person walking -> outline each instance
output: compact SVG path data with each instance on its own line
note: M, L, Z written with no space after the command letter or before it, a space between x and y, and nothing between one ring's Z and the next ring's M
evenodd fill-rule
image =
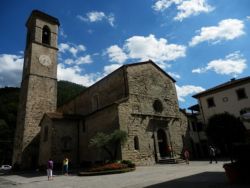
M69 161L67 157L65 157L63 161L63 171L64 175L68 175L68 165Z
M216 149L212 146L210 146L209 149L210 160L210 164L211 164L213 160L217 163L216 154Z
M187 165L188 163L189 165L189 160L190 156L189 152L186 148L184 151L184 157Z
M51 180L53 180L53 163L52 159L49 159L47 163L47 171L48 181Z

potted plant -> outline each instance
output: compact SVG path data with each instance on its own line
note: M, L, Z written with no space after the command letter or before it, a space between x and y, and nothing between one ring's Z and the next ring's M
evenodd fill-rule
M228 177L229 181L231 184L238 183L249 183L250 181L250 175L249 171L250 167L250 145L248 144L239 144L235 146L233 150L233 159L231 163L224 164L223 167L225 170L226 176Z

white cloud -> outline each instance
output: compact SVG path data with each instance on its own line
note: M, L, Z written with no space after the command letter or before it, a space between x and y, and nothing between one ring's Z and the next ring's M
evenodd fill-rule
M85 55L87 56L82 56L78 57L75 59L68 58L64 60L61 59L61 62L65 63L64 64L73 66L74 65L89 64L93 63L93 61L90 55Z
M180 79L182 77L180 75L174 72L168 72L168 74L172 77L176 79Z
M168 44L167 40L163 38L158 39L153 35L152 34L147 37L141 36L134 36L126 40L125 43L122 48L121 48L116 45L111 46L107 50L108 56L109 54L110 61L119 63L123 63L127 59L136 59L140 61L145 61L150 59L154 61L162 68L164 69L169 66L170 66L167 62L176 60L177 59L185 56L186 51L186 47L182 45L172 44Z
M103 75L105 76L109 74L123 65L119 64L110 64L112 65L108 65L104 67L104 71Z
M207 4L206 0L157 0L155 4L151 7L156 11L164 11L170 7L171 5L175 4L178 12L177 13L177 14L174 18L174 20L182 21L185 18L187 18L191 16L197 15L201 13L208 13L214 10L214 7L213 7L208 4Z
M84 64L89 64L93 63L93 61L91 57L91 55L79 55L81 51L82 52L86 51L86 47L82 44L78 45L71 43L60 43L59 46L59 61L61 62L58 66L58 78L61 79L70 81L88 86L92 84L95 80L95 74L89 74L81 75L81 70L80 66ZM73 55L70 58L69 54Z
M72 59L69 58L64 60L64 64L71 65L72 65L76 62Z
M180 4L177 6L177 10L179 11L174 19L175 20L181 21L185 18L187 18L191 16L197 15L201 13L208 13L214 10L214 7L211 6L206 3L206 0L191 0L187 1L184 1Z
M88 19L80 15L75 16L82 21L83 21L87 22L88 20Z
M106 17L105 13L101 12L94 11L92 12L87 13L87 17L90 22L97 22L102 20Z
M178 98L179 101L184 102L185 102L185 97L201 92L205 90L204 88L199 86L189 85L180 86L176 85L177 94Z
M78 65L89 63L92 63L91 57L89 55L85 55L87 56L80 57L75 60L71 59L68 59L64 60L64 63L72 67L67 67L61 63L59 64L58 65L58 79L61 80L66 80L70 81L87 86L91 85L101 78L102 75L98 73L94 74L89 74L81 75L81 69ZM23 65L23 57L18 55L6 54L0 54L0 87L10 86L14 87L15 86L19 87L21 82L22 73Z
M113 45L109 47L106 51L109 57L111 62L123 63L127 60L127 56L123 51L121 48L116 45Z
M64 31L62 27L61 27L59 31L60 36L64 38L67 38L67 36Z
M226 40L232 40L239 37L244 34L244 25L243 21L236 19L227 19L219 22L218 26L204 27L203 26L199 32L199 35L196 36L192 38L191 42L189 42L190 47L191 46L194 46L202 42L207 41L214 43L221 42L219 41Z
M246 59L245 59L241 53L237 51L228 55L223 59L219 59L210 61L207 65L207 66L203 68L198 68L191 71L194 73L203 73L209 71L207 70L211 70L217 73L218 74L227 75L231 75L236 76L242 73L247 67Z
M59 80L65 80L69 81L86 86L89 86L95 83L99 77L100 76L99 73L93 74L86 74L82 75L81 72L80 68L77 66L71 67L67 67L60 63L59 65L58 63L58 68L57 75Z
M183 1L181 0L159 0L151 7L156 11L163 11L170 7L172 4L179 4L179 3Z
M113 14L112 13L106 17L108 21L109 24L113 27L114 27L115 18Z
M9 54L0 54L0 87L8 86L12 86L12 87L16 86L20 86L22 72L23 64L23 57L21 56Z
M77 65L84 64L89 64L93 62L90 55L85 55L87 56L78 57L75 61L75 62Z
M193 69L192 72L193 73L202 73L206 72L206 69L204 68L195 68L197 69Z
M111 14L107 15L103 12L93 11L92 12L88 12L86 15L86 17L80 16L82 15L77 15L77 18L81 20L81 21L88 22L99 22L105 20L113 27L114 27L114 24L115 18L113 14L114 13L109 13Z
M153 35L152 34L147 37L141 36L134 36L126 40L126 42L124 46L125 51L127 52L127 56L132 59L138 59L141 61L151 59L157 63L163 68L165 68L168 66L166 62L176 60L176 59L181 57L185 57L186 49L186 47L182 45L170 44L168 44L167 40L163 38L158 39Z
M82 44L78 45L73 44L69 43L60 43L58 47L59 48L59 52L61 53L65 53L69 52L75 57L78 55L76 54L82 51L86 51L86 47L83 45Z
M64 53L70 48L69 44L65 43L61 43L59 45L58 44L59 52Z

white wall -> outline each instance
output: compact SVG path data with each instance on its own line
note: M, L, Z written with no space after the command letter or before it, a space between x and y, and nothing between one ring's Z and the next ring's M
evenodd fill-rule
M204 122L207 123L209 118L213 115L216 114L227 112L234 115L237 117L241 116L240 115L240 111L244 108L250 108L250 83L240 85L220 91L204 96L200 97L199 100L199 104L202 109L201 113L202 113L204 118ZM247 98L246 98L239 100L237 95L236 90L240 89L244 87ZM211 97L213 97L215 105L214 107L208 107L207 100L207 99ZM249 123L247 124L246 122L245 126L250 129L250 125ZM229 101L223 101L223 97L224 98L227 97Z

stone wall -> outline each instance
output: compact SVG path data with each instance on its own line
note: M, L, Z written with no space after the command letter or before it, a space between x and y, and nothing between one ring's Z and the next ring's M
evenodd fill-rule
M45 112L52 112L56 110L56 90L57 84L56 80L48 78L42 77L38 77L34 75L30 75L28 79L24 80L23 83L20 100L24 102L19 103L21 105L18 117L16 135L20 135L15 140L15 145L19 145L19 147L15 147L13 157L13 162L23 163L24 168L28 167L30 162L33 155L28 152L23 151L29 151L28 147L34 139L39 134L40 130L39 124ZM20 162L23 160L24 162Z
M95 148L90 148L89 145L91 139L99 132L108 133L106 134L111 133L115 130L119 129L118 115L117 110L117 105L115 104L106 108L96 112L85 118L85 124L81 125L86 127L84 128L82 126L80 133L80 160L83 161L90 161L94 162L97 161L101 161L105 159L108 161L109 157L104 151L100 151Z
M84 115L89 114L97 110L107 106L125 97L126 95L126 82L124 74L124 69L120 68L93 85L88 88L84 91L78 96L58 109L58 111L63 111L64 113L75 114L80 114Z
M140 66L131 66L127 68L128 76L127 74L129 89L129 96L131 103L136 103L140 104L139 109L139 113L148 114L160 115L161 116L176 117L177 113L179 110L177 96L174 81L154 65L150 63L145 64L141 64ZM159 99L162 104L163 110L161 111L154 111L153 104L156 99Z
M125 160L130 160L137 164L138 165L150 165L154 163L155 163L154 154L154 148L153 131L148 127L149 123L149 118L147 117L142 117L130 115L132 114L132 110L131 105L130 103L124 103L119 105L119 119L120 129L126 131L128 135L128 139L126 144L122 148L122 159ZM138 137L139 145L139 149L135 149L134 141L135 137Z
M62 163L64 157L68 157L70 162L73 164L77 164L78 163L79 147L78 142L79 144L78 137L78 126L79 122L78 120L62 119L60 120L53 120L51 140L52 140L51 151L51 158L57 163Z
M34 14L32 14L28 20L27 29L28 29L24 61L22 81L20 96L20 104L18 113L13 156L13 165L17 164L21 165L21 168L32 168L37 161L39 144L39 135L40 129L39 124L45 112L52 112L56 111L57 97L57 38L58 26L55 22L51 21L49 17L42 18ZM45 25L49 26L51 33L50 45L42 44L42 30ZM42 65L38 58L42 55L46 55L50 57L51 61L51 65L47 66Z
M48 46L43 46L42 44L32 43L31 49L32 53L30 55L30 64L26 65L28 66L23 68L27 68L27 70L26 74L32 74L40 76L45 77L56 79L57 79L57 49L46 47ZM45 66L40 63L39 60L40 55L46 55L50 57L51 61L52 64L48 66Z
M38 164L39 166L46 165L48 160L49 160L51 153L52 135L53 137L52 130L52 120L45 115L41 122L41 133L39 151L39 159ZM47 135L45 135L46 130L44 129L47 129Z
M173 80L155 66L152 64L148 63L137 66L129 66L127 69L128 86L129 96L128 101L119 105L119 120L120 128L128 132L128 141L122 150L122 158L131 160L140 165L147 165L155 162L155 158L159 157L159 150L157 140L157 132L160 128L165 132L168 140L166 141L168 145L172 145L175 155L180 155L182 147L182 132L180 128L180 121L176 90ZM137 135L139 142L139 149L135 149L134 144L134 140ZM158 123L151 123L153 122L160 122Z
M53 48L57 48L57 43L58 39L57 35L58 31L58 25L54 23L45 21L40 19L36 19L35 22L36 22L35 25L36 25L34 35L35 33L35 41L42 43L42 30L45 25L48 26L51 32L51 41L50 46L55 47Z

